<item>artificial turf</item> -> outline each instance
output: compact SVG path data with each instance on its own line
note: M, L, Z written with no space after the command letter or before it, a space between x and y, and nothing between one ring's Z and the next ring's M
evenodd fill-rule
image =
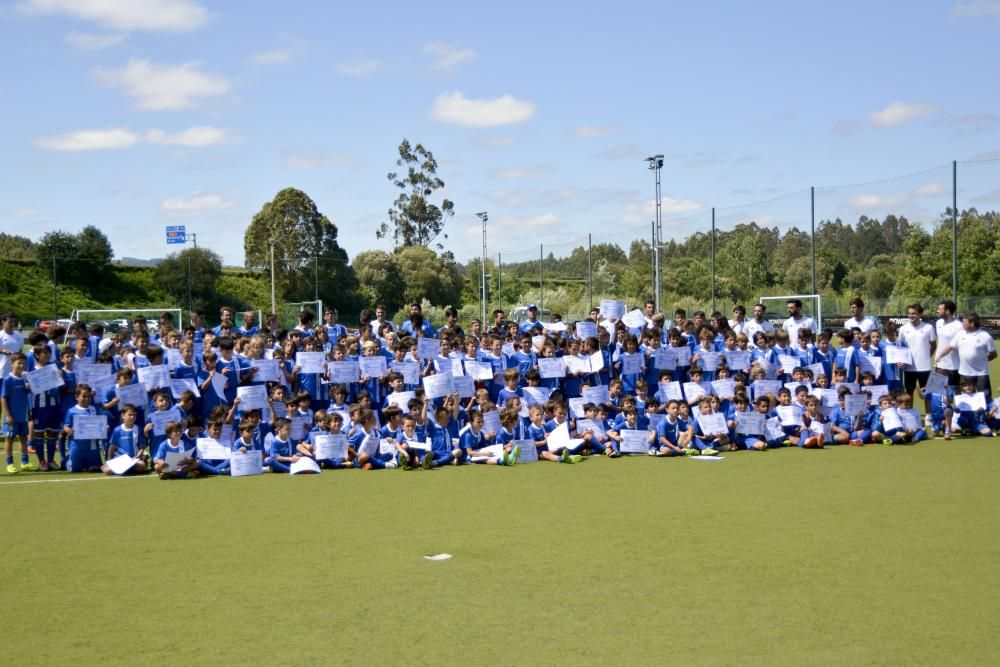
M326 471L322 475L163 481L150 478L48 483L24 482L87 478L57 473L0 476L0 497L7 519L0 548L6 573L0 604L8 664L519 664L994 664L1000 649L997 498L1000 440L977 438L903 446L729 453L722 461L599 458L574 465L469 466L431 471ZM453 553L451 560L431 562L424 555Z

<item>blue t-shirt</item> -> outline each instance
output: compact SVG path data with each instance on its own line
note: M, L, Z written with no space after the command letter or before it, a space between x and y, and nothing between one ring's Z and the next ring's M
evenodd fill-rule
M17 377L10 373L3 381L0 391L0 396L6 399L9 411L15 422L24 423L28 422L28 416L30 404L30 394L26 387L26 376Z
M119 425L113 431L109 439L109 444L114 445L117 449L117 455L126 454L130 456L135 457L142 444L142 438L141 431L138 425L134 425L131 429L127 428L123 425Z

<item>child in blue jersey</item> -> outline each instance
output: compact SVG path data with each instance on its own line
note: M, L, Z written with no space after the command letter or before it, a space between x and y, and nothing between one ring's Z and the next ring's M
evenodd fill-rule
M202 474L207 475L226 475L230 473L230 466L228 458L220 459L207 459L199 458L199 468ZM204 437L210 438L222 444L228 444L223 439L223 421L219 418L211 416L208 420L204 430ZM195 439L195 447L198 441Z
M286 473L290 471L290 465L298 461L302 457L295 449L290 437L291 431L291 421L286 418L277 418L274 423L274 436L270 442L264 465L268 467L274 472Z
M896 396L894 409L902 416L908 413L912 421L918 425L914 427L905 425L895 432L885 432L892 444L915 443L929 439L927 432L921 425L919 412L912 409L912 397L903 390L899 390ZM890 398L888 395L881 398Z
M128 455L134 459L134 464L125 474L144 474L148 471L145 461L145 449L141 431L136 422L138 411L134 405L127 404L120 411L122 422L114 428L109 438L107 454L107 461L121 455ZM104 475L113 475L111 470L106 463L102 468Z
M532 346L531 337L526 335L519 338L515 352L509 357L507 365L509 370L516 370L519 374L519 386L524 387L526 379L525 375L535 364L535 356Z
M546 405L546 409L551 408L552 418L546 422L545 429L548 435L564 424L571 439L580 439L579 443L566 446L561 455L561 460L570 463L579 463L582 459L581 453L589 448L589 439L582 439L576 438L576 431L574 421L569 418L568 410L563 402L551 399ZM550 443L549 450L553 447Z
M510 461L510 452L500 447L501 454L497 455L491 446L491 441L495 441L497 433L486 434L482 430L484 422L482 411L476 410L470 414L468 425L461 431L459 447L462 451L462 456L465 462L481 463L495 465L512 465L515 461Z
M4 417L3 433L4 437L4 447L8 474L16 474L22 471L31 471L39 469L29 462L28 451L28 443L31 399L30 390L25 374L26 358L23 353L17 352L10 355L11 371L0 386L0 403ZM13 452L13 445L15 438L20 439L21 465L20 470L14 465Z
M734 431L733 441L736 449L752 451L762 451L767 449L764 426L754 433L738 433ZM737 394L733 401L734 407L733 420L737 420L738 415L750 413L751 409L748 397L744 394ZM754 407L755 412L763 415L766 420L770 405L769 400L763 396Z
M428 469L452 463L461 464L462 450L454 445L449 427L454 420L454 412L443 406L435 409L433 413L433 419L428 419L427 413L430 403L430 399L425 399L422 410L421 417L426 424L426 437L430 440L431 450L424 458L422 468ZM452 404L457 406L457 396Z
M167 423L174 421L180 423L183 419L183 414L179 408L171 405L169 394L165 391L158 391L153 398L154 411L147 416L143 434L149 445L149 451L155 453L159 447L167 438L165 427ZM153 418L156 413L156 419Z
M621 414L622 420L616 423L614 428L607 431L607 435L610 441L614 443L611 447L614 454L608 454L609 457L614 457L621 456L621 444L624 438L621 431L641 431L647 433L647 442L651 450L655 449L654 441L655 434L642 427L638 424L638 411L633 407L630 406L625 408Z
M116 372L115 379L115 384L107 389L100 401L103 411L108 415L109 427L112 429L121 423L120 410L122 406L121 402L117 395L116 389L119 387L125 387L132 384L133 371L129 368L125 367L120 369ZM137 423L145 423L145 410L147 406L140 406L136 405L137 413Z
M503 446L504 450L507 454L509 463L512 465L517 463L520 452L520 446L512 443L517 440L524 440L523 427L517 410L506 407L500 410L500 415L499 415L501 426L500 432L496 434L496 442Z
M846 413L843 407L844 403L843 396L850 393L849 388L843 387L838 390L838 405L831 409L828 418L831 425L832 439L834 444L847 444L857 446L861 441L855 442L851 440L851 434L855 429L857 422L857 418Z
M976 411L966 410L958 411L958 417L957 421L958 427L965 433L972 435L976 435L990 437L994 436L991 430L986 423L986 409L980 409ZM972 396L976 394L976 385L972 380L965 378L961 380L960 386L961 394L967 396Z
M392 454L382 455L381 450L381 434L377 427L377 420L374 412L368 408L354 405L351 412L353 423L348 434L348 443L358 453L357 464L364 470L383 469L387 467L396 467ZM388 465L391 459L392 465Z
M505 385L499 392L497 402L501 405L506 405L507 400L512 397L520 397L520 391L519 387L521 379L521 372L516 368L510 368L503 372L503 377Z
M622 382L623 386L623 390L625 394L634 394L636 382L643 377L644 373L643 363L644 363L643 355L639 352L637 340L633 336L629 336L625 339L623 351L619 356L619 360L615 366L616 371ZM638 370L630 373L625 372L625 359L638 360Z
M555 462L574 463L572 457L564 452L565 456L560 456L550 451L547 446L547 438L548 434L544 418L544 412L542 406L538 405L534 405L529 408L529 416L530 422L527 428L527 438L534 441L538 455L539 460L545 460Z
M102 464L100 453L99 440L83 440L74 437L73 430L74 426L73 421L77 415L97 415L99 411L91 404L92 396L91 388L86 384L78 384L75 391L76 404L67 411L64 422L64 431L68 437L68 451L65 466L66 470L71 473L86 472L101 472Z
M234 355L234 340L228 336L222 336L217 339L218 357L215 363L215 373L226 376L226 384L222 401L228 404L232 404L236 397L240 379L240 363Z
M51 460L53 469L60 469L55 457L58 434L62 429L64 413L62 409L62 391L70 389L64 385L41 393L32 393L30 413L32 423L31 436L31 444L37 456L40 470L45 471L50 469L49 461ZM34 347L36 367L40 368L51 364L51 349L45 344ZM63 375L63 370L57 370L58 374Z
M249 451L264 451L263 443L255 436L256 425L252 422L247 420L239 423L238 428L239 437L234 440L231 450L235 452L245 453Z
M664 457L685 455L690 448L694 435L693 429L688 422L680 417L680 402L675 399L670 399L666 405L666 417L657 427L655 440L650 450L651 455Z
M170 422L165 427L166 439L160 443L154 456L154 469L160 479L172 479L195 478L200 476L199 464L194 450L184 457L186 450L182 440L183 426L178 422ZM168 455L182 455L175 469L171 470L167 461Z

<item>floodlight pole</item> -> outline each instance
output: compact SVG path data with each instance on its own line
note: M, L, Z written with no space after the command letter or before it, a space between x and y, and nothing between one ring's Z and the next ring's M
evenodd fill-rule
M275 261L274 257L275 241L271 239L270 244L271 284L271 313L277 313L276 303L275 282Z
M475 213L480 219L482 223L482 245L481 268L481 289L480 293L481 309L481 318L484 325L487 320L487 307L486 298L487 294L486 285L486 269L487 245L487 229L486 224L488 220L488 213L485 211Z
M654 172L655 184L655 210L653 254L656 309L659 313L661 306L661 272L660 249L662 241L661 174L664 158L661 153L644 159L648 164L648 169Z
M957 224L958 220L957 201L957 161L953 161L952 166L953 185L952 216L952 299L957 305L958 299L958 295L957 288L958 284L957 263Z

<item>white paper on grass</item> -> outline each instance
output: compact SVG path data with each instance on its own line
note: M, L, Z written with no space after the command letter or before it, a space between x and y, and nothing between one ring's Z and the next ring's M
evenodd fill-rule
M347 455L347 439L345 434L316 434L313 440L313 451L314 455L317 460L323 460L337 458L342 459L346 459Z
M228 460L230 456L231 445L228 445L213 438L207 437L203 438L197 438L196 444L197 458L204 460Z
M258 449L245 452L233 451L230 456L230 474L232 477L253 476L262 474L262 452Z
M899 347L890 345L885 348L886 362L890 364L899 364L912 365L912 354L910 348Z
M106 461L106 463L111 472L117 475L122 475L135 466L138 460L127 454L122 454Z
M438 356L440 349L440 340L438 339L425 337L419 337L417 340L417 357L422 360L433 359Z
M620 320L624 314L625 310L625 305L624 301L614 300L601 300L599 309L601 317L608 320Z
M431 561L442 561L447 560L452 558L452 555L447 553L440 553L442 554L429 555L425 555L424 559Z
M671 381L667 382L660 382L658 385L662 403L671 400L683 401L684 399L681 387L681 383L678 381Z
M164 470L167 472L176 472L180 466L191 460L196 448L192 448L179 452L166 452L164 460L165 464Z
M984 392L976 392L972 394L959 393L955 395L954 400L955 409L959 411L977 411L986 409L986 398Z
M180 400L185 391L191 391L196 398L202 396L194 379L186 378L179 379L175 378L170 381L171 394L175 400Z
M723 435L728 434L728 428L725 417L722 413L710 413L708 414L701 414L697 415L698 422L702 432L707 435Z
M78 414L73 416L73 440L105 440L108 436L108 429L107 416L103 415L88 415Z
M116 386L115 391L116 395L119 400L119 409L128 404L134 405L141 410L145 410L148 404L148 395L144 386L140 384L132 384L123 386Z
M546 358L541 356L538 360L538 367L540 376L544 379L557 378L561 378L565 377L565 366L561 358L556 357Z
M714 456L698 455L687 457L694 460L717 461L725 460L725 456Z
M533 440L515 440L510 443L513 451L514 447L519 447L520 449L517 460L518 463L523 463L538 462L538 457L537 448Z
M649 448L649 431L643 430L622 428L618 433L622 439L618 449L623 453L642 454L647 452Z
M643 311L640 309L635 309L625 314L621 317L621 321L630 329L645 327L646 321Z
M736 433L740 435L755 435L759 436L764 434L765 430L766 415L758 412L744 413L746 412L736 412L736 421L737 424Z
M392 371L400 373L403 377L404 384L409 385L416 385L420 384L420 364L413 362L394 362L389 363Z
M303 374L323 374L326 370L325 366L326 356L324 352L316 351L304 351L296 353L295 365L299 367L299 372Z
M292 475L303 473L319 473L322 471L316 461L309 457L303 456L297 461L291 463L289 467L289 474Z
M711 382L713 393L717 396L723 399L730 399L734 398L735 388L735 381L732 379L726 378L728 379L716 380Z
M254 380L264 382L279 382L282 378L280 371L280 366L278 361L269 359L256 359L250 361L251 367L258 369L254 375Z
M165 365L158 365L156 366L150 366L140 367L137 372L138 381L145 386L147 391L151 391L161 388L169 388L170 382L169 368Z
M482 431L486 434L492 433L494 434L499 433L501 429L500 414L498 410L492 410L483 413L483 418L484 422Z
M265 385L249 385L237 387L237 396L240 400L240 411L245 412L256 409L262 410L268 405L267 400L267 391Z

